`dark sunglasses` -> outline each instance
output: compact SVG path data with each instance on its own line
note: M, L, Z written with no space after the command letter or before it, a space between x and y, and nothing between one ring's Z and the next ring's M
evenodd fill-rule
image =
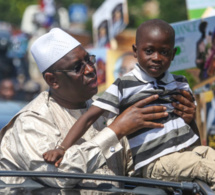
M78 74L83 74L83 73L85 69L86 65L88 65L92 67L94 67L94 66L96 62L96 56L94 55L88 55L85 60L81 61L77 63L75 63L74 67L70 69L66 70L54 70L50 72L70 72Z

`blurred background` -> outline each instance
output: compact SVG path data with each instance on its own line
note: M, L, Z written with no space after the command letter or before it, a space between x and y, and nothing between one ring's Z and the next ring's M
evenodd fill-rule
M196 120L199 127L202 139L202 144L211 146L215 148L215 100L214 96L215 84L215 1L213 0L167 0L163 1L159 0L55 0L0 0L0 128L7 124L12 117L24 106L39 94L42 90L48 90L48 87L44 81L29 51L32 42L40 36L55 27L59 27L66 31L80 41L85 48L91 53L97 55L97 62L96 64L99 88L98 96L117 78L131 70L136 62L132 52L132 44L135 43L135 33L138 26L143 22L149 19L157 18L162 19L170 23L176 31L176 42L177 52L175 58L171 65L170 70L172 73L185 75L195 95L198 104L197 109Z

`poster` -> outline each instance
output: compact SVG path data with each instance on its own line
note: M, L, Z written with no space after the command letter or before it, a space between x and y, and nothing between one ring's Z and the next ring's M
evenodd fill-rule
M96 55L96 66L98 85L98 95L99 95L103 92L118 78L122 76L128 72L132 70L137 62L137 60L133 55L133 51L131 50L121 50L123 49L114 50L106 48L91 48L87 51L92 55Z
M214 88L215 84L214 67L215 63L214 59L214 55L215 51L214 44L215 22L212 26L213 18L215 15L215 0L186 0L187 10L188 15L189 19L201 19L199 24L198 29L201 34L198 39L196 43L196 50L194 59L195 59L196 65L200 70L199 78L201 83L193 87L193 91L196 97L197 103L197 110L196 114L197 118L197 124L200 130L201 139L203 145L208 145L215 148L215 136L214 132L215 128L214 122L215 116L215 105ZM192 37L189 38L192 39Z
M92 49L87 49L90 54L91 55L95 55L96 57L96 65L95 63L97 74L98 90L98 94L102 93L106 88L106 83L107 79L106 74L107 66L106 68L107 58L107 49L105 48L90 48Z
M201 80L203 80L213 75L215 71L214 57L215 51L215 16L209 17L204 19L200 19L194 20L175 23L171 24L175 31L176 36L175 41L175 46L177 50L175 57L171 64L170 68L170 72L192 68L199 68L201 71L199 76Z
M215 15L215 1L213 0L186 0L186 3L187 11L189 19L197 19L201 18L208 17Z
M110 47L110 41L118 34L123 31L128 23L128 14L127 1L125 0L117 0L113 1L109 0L106 0L96 11L93 15L92 20L93 18L93 35L94 43L96 47Z
M122 76L128 72L132 70L137 62L137 60L138 59L134 58L133 53L131 50L113 50L109 49L107 52L107 87L108 87L118 78Z

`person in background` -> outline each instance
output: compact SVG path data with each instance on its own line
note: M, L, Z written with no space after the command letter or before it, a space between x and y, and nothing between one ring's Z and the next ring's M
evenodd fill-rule
M15 96L16 92L15 91L14 84L12 80L8 78L9 79L5 79L1 80L0 85L0 99L3 100L13 100Z
M22 85L18 85L17 88L16 94L16 98L18 101L22 101L29 102L35 98L41 91L41 87L39 83L38 83L33 80L28 80L24 82L23 83Z
M214 75L215 73L215 28L212 34L211 45L212 46L208 49L206 57L205 68L207 69L207 73L208 77L210 77Z
M202 21L199 25L199 30L201 34L201 36L197 42L196 45L196 65L200 70L199 76L200 80L203 80L207 78L207 70L204 69L204 65L206 60L206 52L207 54L206 47L206 31L208 23L206 21Z
M19 100L17 94L18 96L18 90L17 92L16 87L14 81L10 78L5 78L7 79L2 79L0 82L0 131L13 117L13 116L17 114L26 104L26 103L22 98L22 101Z
M10 79L16 80L17 75L17 71L15 65L13 63L12 59L8 58L7 54L8 48L10 44L11 32L7 30L0 30L0 80L3 79L8 78L12 78Z

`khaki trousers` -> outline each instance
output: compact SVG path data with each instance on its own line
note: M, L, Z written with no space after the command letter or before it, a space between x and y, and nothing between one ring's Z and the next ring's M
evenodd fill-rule
M158 159L146 166L142 170L142 176L146 178L150 178L162 180L167 181L191 181L196 178L202 180L208 184L214 191L215 187L215 150L209 147L205 146L195 146L180 152L176 152L162 157Z

